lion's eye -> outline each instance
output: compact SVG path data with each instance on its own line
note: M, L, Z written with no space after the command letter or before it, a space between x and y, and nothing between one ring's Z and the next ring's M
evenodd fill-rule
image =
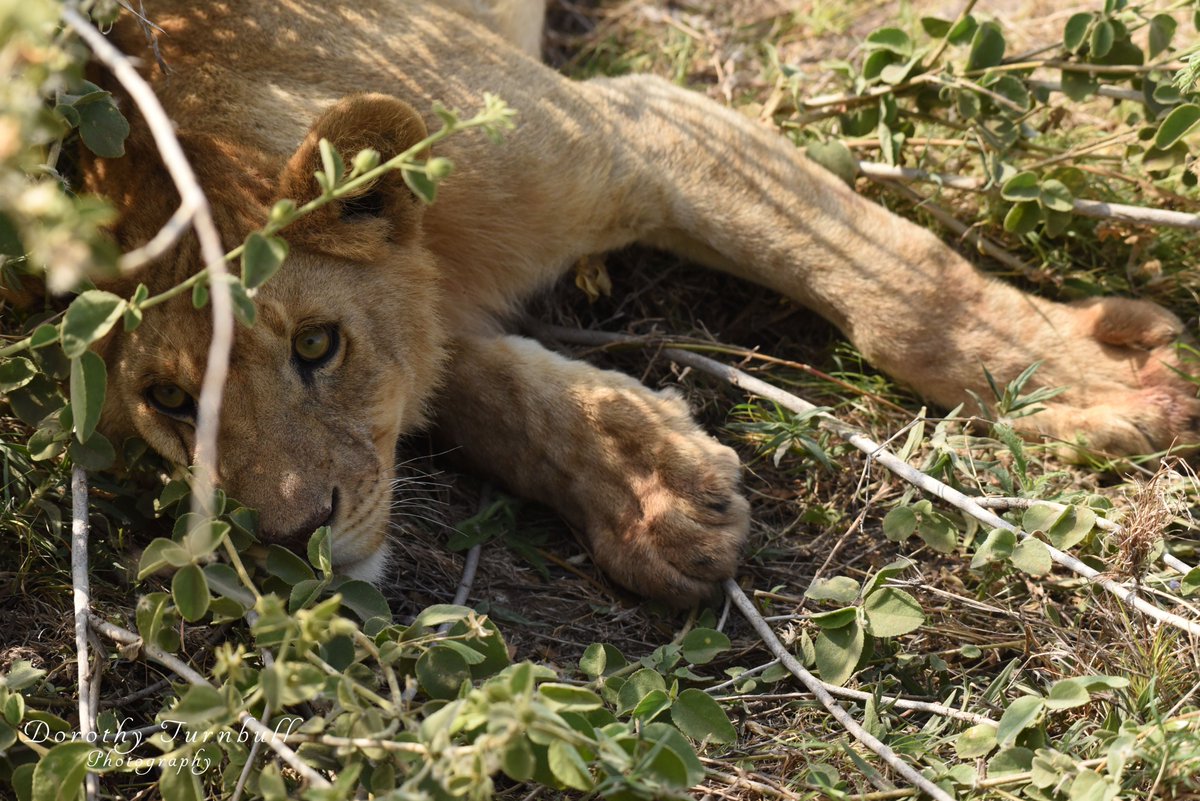
M306 367L314 367L324 363L336 352L338 338L336 329L326 326L309 326L299 331L293 339L293 349L296 356Z
M147 392L147 398L152 406L160 412L176 418L189 418L194 417L194 401L191 396L177 385L168 383L160 383L152 386Z

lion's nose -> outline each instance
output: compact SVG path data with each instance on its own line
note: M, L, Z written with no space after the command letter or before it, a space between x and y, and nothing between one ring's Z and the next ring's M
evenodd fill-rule
M279 531L264 527L264 534L268 540L293 548L299 547L303 548L314 531L322 526L331 525L337 513L338 501L338 490L334 487L329 501L325 506L314 513L301 524L290 531Z

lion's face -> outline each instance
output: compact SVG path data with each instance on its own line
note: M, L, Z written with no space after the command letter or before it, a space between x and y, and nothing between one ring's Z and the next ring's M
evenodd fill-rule
M263 539L299 549L317 526L332 525L334 564L357 575L375 578L383 564L397 438L420 424L445 358L435 264L421 242L419 205L397 177L389 176L351 204L333 204L283 232L292 249L281 270L256 293L257 323L252 327L237 325L220 421L218 483L227 493L259 511ZM211 336L210 308L195 309L183 295L149 311L138 330L115 337L106 349L111 384L102 425L111 438L137 434L166 459L185 465L194 459L196 406ZM393 111L396 102L367 97L341 102L323 116L280 178L278 196L305 200L311 193L314 149L321 136L336 141L330 120L340 123L364 104ZM388 155L377 129L368 141ZM367 144L341 143L349 156Z

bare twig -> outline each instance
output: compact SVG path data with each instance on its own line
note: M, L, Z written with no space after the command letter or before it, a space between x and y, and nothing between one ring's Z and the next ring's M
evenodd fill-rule
M142 113L165 166L180 196L181 209L190 208L203 262L208 273L212 307L213 331L197 406L195 459L196 471L192 497L193 510L206 518L211 510L217 460L217 437L222 396L227 373L233 333L232 301L225 264L225 255L208 201L182 149L171 122L153 90L128 59L107 40L75 7L64 5L61 12L64 20L88 45L99 60L110 69Z
M774 656L781 661L822 704L835 719L845 728L848 733L868 748L907 781L938 801L952 801L952 797L895 754L889 747L865 730L835 699L820 680L804 668L778 639L769 625L762 618L753 604L733 579L727 579L723 584L725 591L739 611L750 624Z
M1200 230L1200 215L1168 210L1076 198L1074 202L1074 212L1087 217L1116 220L1138 224ZM920 169L901 167L859 160L858 167L862 173L873 180L933 183L956 189L975 192L989 191L982 181L971 177L928 172Z
M71 480L72 520L71 555L75 638L77 658L79 733L85 740L96 731L96 708L93 702L92 678L88 647L88 622L90 610L90 590L88 556L89 523L88 516L88 488L86 472L80 466L73 466ZM89 771L86 775L86 798L91 801L98 797L99 785L97 773Z
M1033 265L1022 260L1005 249L975 228L962 223L948 211L903 183L892 181L882 182L894 191L898 192L914 202L942 225L957 235L960 239L973 245L981 252L997 260L1027 278L1033 278Z
M1014 533L1020 538L1029 538L1029 534L981 506L977 500L914 468L885 448L853 427L826 413L817 414L821 428L835 434L904 480L968 514L991 528L1001 528ZM818 409L815 405L744 372L694 353L668 348L660 351L666 357L722 379L735 386L774 402L796 413L813 413ZM1194 635L1200 635L1200 623L1163 610L1142 598L1132 589L1106 576L1073 556L1046 545L1054 562L1093 582L1145 615ZM616 343L637 342L638 338L625 335L538 325L539 335L560 341L594 345L603 340Z
M104 636L121 644L135 646L146 656L162 665L191 684L199 686L212 686L202 675L180 659L150 643L144 641L136 634L91 614L90 619L91 627ZM328 788L332 786L327 779L300 759L296 753L285 743L285 738L258 721L248 710L237 711L237 718L242 725L264 741L286 764L297 772L313 787Z

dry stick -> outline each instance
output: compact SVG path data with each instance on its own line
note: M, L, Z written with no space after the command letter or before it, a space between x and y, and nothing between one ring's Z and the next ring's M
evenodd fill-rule
M980 506L987 508L1012 509L1027 509L1035 505L1044 505L1061 511L1066 509L1067 505L1055 502L1025 498L1005 497L985 497L976 499ZM1194 568L1171 554L1164 552L1161 558L1166 565L1177 572L1186 575ZM1096 521L1096 526L1101 529L1119 535L1124 530L1122 525L1097 516Z
M205 677L181 660L150 643L144 641L136 634L91 614L90 622L93 629L112 640L125 645L137 646L144 655L152 659L193 685L212 687ZM296 753L276 733L260 722L247 710L239 710L236 717L243 726L265 742L288 765L313 786L324 789L332 786L322 775L301 760Z
M909 483L946 502L992 528L1002 528L1024 539L1031 535L981 506L975 499L916 469L876 442L849 425L826 413L818 415L821 428L839 436L872 459ZM796 413L813 413L817 406L744 372L696 354L667 347L660 352L668 358L724 380L733 385L774 402ZM1134 591L1107 577L1078 559L1050 546L1045 545L1053 561L1077 574L1093 581L1101 587L1149 617L1195 635L1200 635L1200 623L1163 610L1139 597ZM617 343L637 342L638 338L625 335L591 331L582 331L550 326L540 326L536 329L548 337L562 341L594 346L602 342Z
M89 521L88 516L88 488L86 472L78 466L73 466L71 478L72 517L71 555L75 636L77 659L79 731L84 740L94 733L96 709L92 702L91 668L88 650L88 634L90 598L88 556ZM88 770L86 774L86 798L91 801L97 798L99 790L98 775Z
M1025 262L1002 247L976 229L961 222L948 211L903 183L876 179L880 183L910 199L945 227L957 235L960 239L973 245L981 252L997 260L1024 276L1031 278L1034 267L1032 263Z
M777 638L770 626L762 618L752 603L733 579L727 579L722 583L726 593L775 657L781 661L822 704L831 715L854 737L871 750L907 781L938 801L952 801L952 796L923 776L910 765L900 759L890 748L868 732L836 701L821 681L803 667Z
M1075 198L1073 212L1087 217L1116 220L1140 224L1200 230L1200 215L1168 210ZM858 167L867 178L897 181L934 183L956 189L975 192L988 191L982 182L972 177L928 172L920 169L901 167L859 160Z
M233 334L232 298L226 272L224 252L209 204L181 147L172 124L152 88L141 76L131 62L72 6L63 6L62 18L88 45L99 60L110 69L142 113L164 164L180 196L181 206L190 208L204 264L208 272L212 307L213 331L198 403L195 433L195 454L196 472L192 500L193 510L206 519L211 511L216 463L219 416Z

